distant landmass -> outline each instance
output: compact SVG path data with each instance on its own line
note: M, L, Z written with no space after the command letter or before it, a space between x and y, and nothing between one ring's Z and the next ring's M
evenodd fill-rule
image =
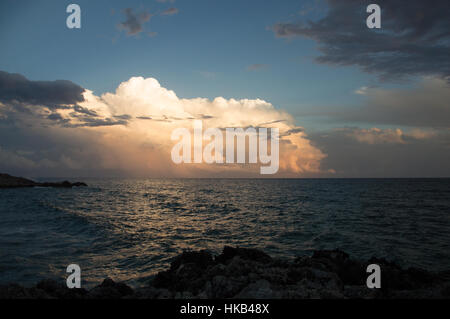
M4 174L0 173L0 188L10 188L33 187L50 187L67 188L71 188L75 186L79 187L88 185L82 182L78 182L72 183L68 181L56 182L36 182L22 177L18 177L12 176L8 174Z

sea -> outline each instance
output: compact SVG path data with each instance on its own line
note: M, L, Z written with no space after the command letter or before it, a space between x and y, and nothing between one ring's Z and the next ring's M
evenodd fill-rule
M15 283L30 286L45 278L64 280L67 276L66 269L69 264L80 265L82 282L85 287L92 287L108 277L135 287L143 285L156 273L167 268L173 258L184 251L205 249L218 255L225 245L260 249L274 257L293 260L296 256L309 255L320 249L341 249L355 258L364 260L374 256L393 261L404 267L417 267L433 271L450 270L450 179L92 179L70 179L88 182L88 187L76 187L72 189L44 188L0 189L0 284Z

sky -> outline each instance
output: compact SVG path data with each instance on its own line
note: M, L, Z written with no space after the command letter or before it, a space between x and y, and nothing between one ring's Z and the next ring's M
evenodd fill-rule
M433 6L423 1L377 1L381 8L382 29L369 29L366 25L368 1L347 0L275 1L158 0L136 1L20 1L4 0L0 5L0 171L29 176L239 177L245 176L258 177L249 166L174 165L170 160L170 131L179 126L192 127L192 119L201 119L210 127L277 125L283 135L280 141L280 170L276 177L450 177L450 107L449 103L450 55L449 1L434 1ZM66 8L71 2L81 6L81 29L68 29Z

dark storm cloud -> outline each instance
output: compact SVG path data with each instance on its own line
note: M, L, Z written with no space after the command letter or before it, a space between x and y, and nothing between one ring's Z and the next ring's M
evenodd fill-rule
M306 37L315 40L319 45L319 49L322 55L317 58L317 62L339 65L357 65L366 72L379 74L381 79L396 79L411 75L438 75L444 77L450 77L450 37L449 0L428 1L416 0L405 1L397 0L380 0L375 2L381 7L381 29L367 29L366 20L369 15L365 8L373 1L343 0L328 0L329 10L325 17L317 21L286 23L279 23L273 26L274 33L279 37Z
M171 119L165 115L164 115L160 118L156 118L149 116L140 116L136 117L137 119L144 120L150 120L158 122L166 122L170 123L171 121Z
M19 74L13 74L0 71L0 100L1 104L0 113L0 125L7 125L15 127L47 127L51 126L74 127L95 127L104 126L127 125L132 116L126 114L114 116L112 118L100 116L97 112L81 106L76 103L84 101L83 92L83 88L69 81L31 81ZM61 109L73 109L73 112L64 116L57 111Z
M58 113L53 113L49 115L48 115L47 119L48 117L48 119L58 121L63 119L63 117Z
M208 120L206 119L211 119L215 118L214 116L202 114L199 114L197 118L198 119L203 119Z
M165 122L170 123L173 121L196 120L194 119L211 119L215 117L208 115L200 114L196 117L186 117L184 118L171 116L163 115L160 117L144 116L140 116L136 117L136 119L145 120L150 120L158 122ZM117 116L114 117L117 118ZM128 118L123 118L126 119Z
M125 8L124 12L126 16L126 20L123 22L118 24L118 27L125 30L126 30L128 36L134 36L142 32L143 30L143 25L147 22L149 21L152 16L151 14L147 12L137 13L135 14L131 8Z
M68 123L63 126L66 127L70 128L83 127L100 127L109 126L124 125L128 125L128 121L122 119L118 120L109 118L91 118L87 117L82 119L81 123Z
M258 124L258 126L263 126L273 124L284 122L286 122L286 120L282 119L280 120L275 120L271 121Z
M44 105L50 108L65 108L65 105L70 105L84 101L83 93L84 89L80 86L66 80L46 81L31 81L19 74L16 74L0 71L0 102L7 103L22 103L36 105Z
M288 136L294 134L303 133L305 131L303 127L295 127L297 128L289 129L286 133L279 135L283 137L284 136Z
M146 120L150 120L158 122L162 122L171 123L174 121L194 120L197 119L209 119L213 118L212 116L200 114L198 117L188 117L184 118L171 116L163 115L160 117L159 118L147 116L142 116L136 117L137 119Z
M123 115L118 115L114 116L115 119L124 120L128 120L132 119L132 116L131 116L127 114L121 114Z
M78 113L91 116L97 116L97 113L95 111L87 109L87 108L77 105L74 106L74 111L76 111Z

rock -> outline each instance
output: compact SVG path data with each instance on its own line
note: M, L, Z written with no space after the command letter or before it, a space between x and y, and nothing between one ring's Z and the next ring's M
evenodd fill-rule
M204 290L209 298L219 299L230 298L237 294L248 282L244 276L244 278L240 277L227 277L222 275L218 275L211 279L213 280L207 282L204 288Z
M10 188L33 187L48 187L63 188L67 188L87 186L88 185L82 182L78 182L72 183L68 181L58 182L45 182L41 183L20 177L16 177L6 174L0 174L0 188Z
M87 291L84 289L70 289L63 285L58 283L53 280L48 279L40 281L35 287L28 288L20 286L16 284L11 284L3 286L0 286L0 299L79 299L83 298L87 295Z
M161 289L158 294L157 297L157 299L172 299L173 297L173 295L169 290L165 289Z
M203 287L205 282L205 278L203 278L204 271L209 267L215 265L211 254L206 251L201 251L199 252L183 252L182 254L175 258L171 265L169 270L158 273L153 280L153 285L157 288L165 288L171 291L189 291L194 295L198 294L199 289Z
M0 174L0 188L6 188L27 187L32 187L36 186L36 182L20 177L16 177L6 174Z
M146 286L148 287L144 287L136 289L134 295L130 295L130 297L137 299L171 299L173 295L168 289L154 288L156 287L150 286ZM184 294L188 296L188 293Z
M224 264L231 260L236 256L238 256L243 259L250 260L263 263L268 263L272 261L271 257L265 253L261 251L256 249L236 248L225 246L221 255L217 256L215 259L216 262Z
M123 283L116 283L111 278L107 278L98 286L89 291L88 298L95 299L119 299L124 297L133 295L134 293L132 288Z
M21 286L17 284L9 284L0 286L0 299L47 299L52 298L44 292L44 291L32 288L26 288Z
M354 299L373 299L381 297L380 291L376 289L367 289L367 287L363 286L356 286L350 285L344 287L343 291L345 298Z
M175 297L173 298L178 299L192 299L195 297L190 293L192 292L186 291L182 291L184 292L180 292L176 293Z
M62 299L78 299L82 298L87 295L87 291L83 288L77 289L78 288L70 289L61 283L59 283L54 280L47 279L39 282L36 286L36 288L42 290L48 295L53 298Z
M348 254L339 250L323 250L321 251L315 251L311 259L318 261L330 271L337 274L344 284L351 285L365 285L367 277L366 272L367 264L366 266L359 262L350 259Z
M372 263L380 265L382 269L382 282L384 283L381 288L385 291L400 290L417 290L427 288L441 282L443 278L440 275L431 273L421 269L415 268L409 268L404 270L396 264L383 259L375 258L371 258L368 262L368 264Z
M447 284L443 287L441 291L441 295L445 298L450 298L450 283L448 284Z
M186 264L194 264L199 267L204 268L205 268L215 263L214 262L212 256L209 252L208 252L204 250L203 251L195 252L190 251L184 252L180 255L174 259L174 260L171 264L171 270L173 270L178 269L181 265Z
M240 299L277 299L281 298L281 293L273 290L270 283L266 280L262 279L250 284L244 288L241 292L233 298Z
M258 266L258 264L250 260L245 260L238 256L233 257L228 263L225 268L225 274L228 276L234 276L238 274L246 276L255 270Z
M36 186L45 187L64 188L81 187L85 187L88 185L82 182L78 182L72 183L68 181L62 181L64 182L56 183L52 183L48 182L42 183L36 183L35 187Z
M326 299L339 298L361 299L432 298L450 298L450 271L435 273L415 268L403 269L397 265L384 259L373 258L365 262L351 259L348 254L339 250L324 250L314 252L313 257L303 256L290 261L273 259L260 250L225 247L222 253L215 258L207 251L185 252L175 258L168 269L157 274L146 286L134 290L125 284L115 282L111 279L107 278L98 286L88 291L81 289L68 289L64 284L49 280L40 281L35 287L26 288L13 284L0 286L0 299L15 298L25 298L29 299L46 298L73 299L77 298L96 299L117 299L122 298L145 299L169 299L246 298L250 299L283 298L295 299L306 298L322 298ZM380 264L382 271L382 289L367 289L366 284L366 266L372 263Z

